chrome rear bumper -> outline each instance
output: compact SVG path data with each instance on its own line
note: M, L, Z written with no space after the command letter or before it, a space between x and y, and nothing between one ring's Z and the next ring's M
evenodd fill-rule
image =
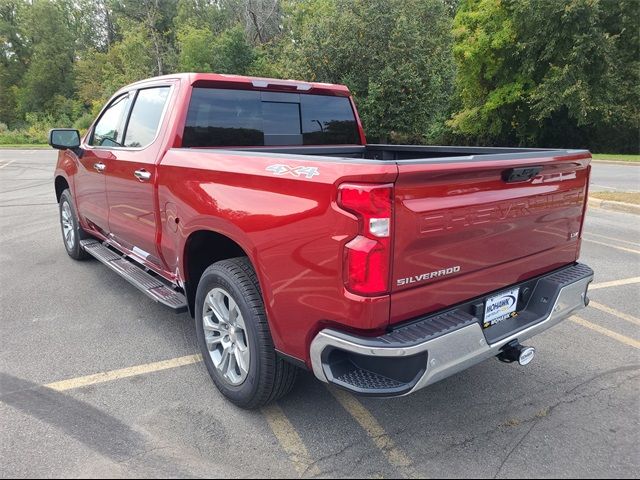
M409 394L463 370L490 357L498 355L503 347L514 340L523 341L555 325L588 304L587 289L593 278L593 271L585 265L576 264L528 282L535 285L532 293L519 317L513 319L514 330L501 333L498 339L489 332L496 327L484 330L481 325L481 319L462 309L456 309L436 314L398 328L388 334L374 338L353 336L331 329L321 330L311 343L310 354L314 374L322 381L332 383L358 394L378 396L393 396Z

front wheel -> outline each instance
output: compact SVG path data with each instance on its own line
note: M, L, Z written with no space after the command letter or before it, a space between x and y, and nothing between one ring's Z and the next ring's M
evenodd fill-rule
M90 236L84 231L80 225L74 208L70 191L66 188L61 195L59 205L60 222L64 246L69 256L74 259L79 260L89 259L90 255L80 246L80 241Z
M270 333L256 274L247 258L242 257L225 260L215 263L206 269L199 282L196 295L196 331L204 362L213 381L222 394L239 407L250 409L258 408L278 399L290 391L294 384L298 369L277 356Z

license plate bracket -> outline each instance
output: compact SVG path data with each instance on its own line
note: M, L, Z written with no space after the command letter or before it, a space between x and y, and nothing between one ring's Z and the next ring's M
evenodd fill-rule
M483 327L488 328L517 314L517 307L520 287L507 290L487 298L485 302L484 309Z

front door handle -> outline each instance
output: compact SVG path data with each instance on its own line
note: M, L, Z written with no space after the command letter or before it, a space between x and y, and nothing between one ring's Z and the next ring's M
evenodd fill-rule
M96 163L95 162L93 166L95 170L99 172L103 172L106 168L106 166L104 163L100 162Z
M151 177L151 173L143 169L139 169L141 170L137 170L134 172L134 176L140 181L148 181Z

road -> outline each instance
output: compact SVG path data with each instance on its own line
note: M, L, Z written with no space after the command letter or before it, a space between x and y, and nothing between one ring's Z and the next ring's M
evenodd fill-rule
M492 359L408 397L388 400L363 399L329 389L304 372L292 394L273 407L254 412L240 411L221 398L198 359L193 322L187 315L170 314L96 261L75 262L66 256L61 240L51 178L55 157L52 151L0 152L0 430L0 477L119 477L142 476L181 477L404 477L636 477L640 468L640 282L640 242L637 216L594 209L588 213L581 259L597 271L589 309L527 342L538 350L534 362L525 368ZM602 180L596 165L593 182Z
M592 165L592 174L591 191L605 191L636 192L640 191L640 163L616 164L600 162L594 162Z

